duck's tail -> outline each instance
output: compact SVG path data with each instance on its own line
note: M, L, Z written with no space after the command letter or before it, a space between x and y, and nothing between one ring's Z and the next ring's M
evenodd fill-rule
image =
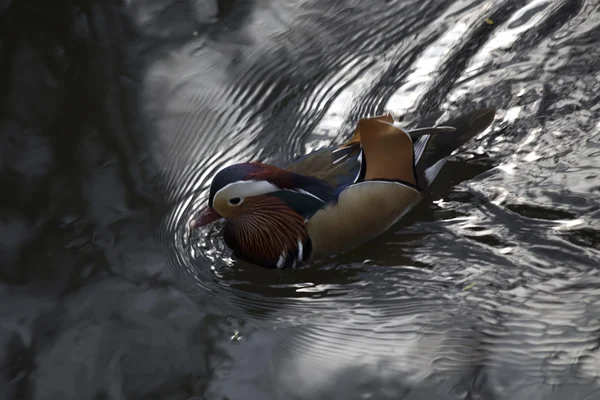
M433 115L408 132L413 140L415 157L416 173L418 186L423 190L430 186L451 153L476 135L484 131L492 122L495 116L495 108L482 108L477 110L464 114L436 126L432 126L439 115Z

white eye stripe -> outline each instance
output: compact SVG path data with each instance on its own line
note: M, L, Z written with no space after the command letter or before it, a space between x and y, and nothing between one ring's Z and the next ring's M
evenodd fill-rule
M259 181L239 181L233 182L225 186L216 192L213 201L221 197L225 198L228 202L233 198L240 198L240 203L236 204L229 204L232 205L239 205L245 198L258 196L283 190L299 193L313 198L325 204L325 201L316 195L302 189L283 189L267 181L261 180Z
M225 186L216 192L213 201L222 197L228 202L233 198L239 197L241 201L237 204L240 205L244 198L262 195L276 191L280 189L276 186L264 180L258 181L239 181L233 182Z

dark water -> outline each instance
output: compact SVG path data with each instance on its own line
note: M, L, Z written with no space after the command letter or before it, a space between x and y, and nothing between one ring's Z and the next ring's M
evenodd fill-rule
M371 1L169 0L85 1L0 0L0 375L0 399L600 399L600 179L600 47L600 4L595 0L513 1ZM252 158L280 165L305 151L346 140L358 118L390 111L409 126L424 115L441 109L452 115L483 105L499 108L494 124L463 149L444 170L436 188L409 216L371 244L300 271L269 271L232 259L216 228L191 236L185 227L194 209L204 202L208 183L219 168Z

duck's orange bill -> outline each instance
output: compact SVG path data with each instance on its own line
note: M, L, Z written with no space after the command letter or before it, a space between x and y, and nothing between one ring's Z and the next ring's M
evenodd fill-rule
M193 229L201 227L211 223L221 218L221 215L216 212L213 207L207 207L201 211L190 223L190 228Z

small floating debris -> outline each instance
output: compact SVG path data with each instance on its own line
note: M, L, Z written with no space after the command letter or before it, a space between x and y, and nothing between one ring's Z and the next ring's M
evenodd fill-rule
M472 283L468 285L463 288L463 291L466 291L471 289L475 286L475 282Z
M232 342L241 340L242 336L240 332L239 331L235 331L233 335L230 338L230 339Z
M493 25L494 23L494 21L492 19L488 18L486 18L485 21L488 25Z

